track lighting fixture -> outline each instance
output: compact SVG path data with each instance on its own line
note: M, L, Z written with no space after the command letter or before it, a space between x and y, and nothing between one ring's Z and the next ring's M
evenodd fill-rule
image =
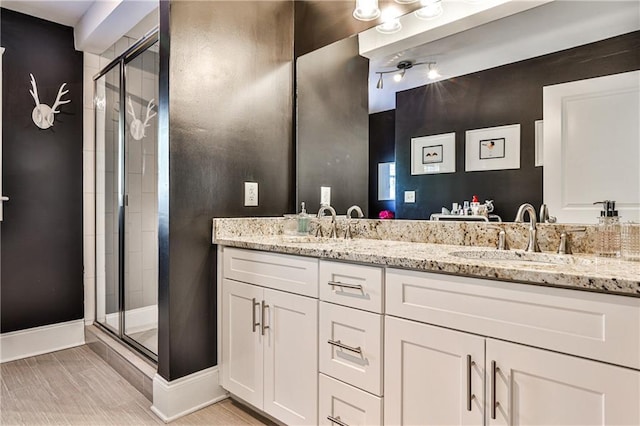
M440 77L439 71L435 68L436 62L413 62L405 60L406 61L401 61L396 65L396 69L384 71L375 71L379 76L376 86L377 89L383 89L384 84L383 79L384 74L389 74L393 73L395 75L393 77L394 81L399 82L403 79L405 75L407 70L420 65L428 65L427 77L432 80L436 79Z
M356 0L356 5L353 14L354 18L363 21L370 21L378 18L382 14L378 6L378 0Z

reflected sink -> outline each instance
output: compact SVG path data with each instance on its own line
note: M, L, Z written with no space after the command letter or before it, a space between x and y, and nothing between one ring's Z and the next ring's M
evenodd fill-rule
M586 259L579 259L572 256L547 253L535 253L522 251L508 250L503 251L495 250L471 250L467 251L460 251L450 252L449 254L456 257L473 260L482 260L494 262L546 265L564 265L580 263L584 264L591 263Z

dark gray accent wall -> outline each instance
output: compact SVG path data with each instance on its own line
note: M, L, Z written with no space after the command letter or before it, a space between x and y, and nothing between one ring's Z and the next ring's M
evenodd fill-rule
M369 218L378 218L381 210L389 210L395 212L395 200L378 200L378 163L395 162L395 110L380 112L369 115Z
M0 9L1 45L6 48L2 62L3 195L10 196L10 201L4 203L4 220L1 224L0 277L0 325L3 333L83 318L82 156L83 144L83 55L74 49L73 29L5 9ZM35 76L40 102L52 106L62 82L70 92L63 97L72 101L60 107L53 126L45 130L37 128L31 118L35 103L30 94L30 72Z
M396 127L395 152L397 172L397 218L426 219L431 213L440 212L441 207L471 199L472 195L477 194L481 201L494 198L497 213L505 220L513 220L519 205L527 201L538 207L542 202L542 167L534 167L534 121L543 118L543 86L596 77L640 69L640 31L625 35L511 64L443 81L398 93L396 99ZM521 123L521 165L519 170L464 172L464 145L465 131L475 129ZM410 143L412 137L440 134L456 131L456 172L451 174L411 176L410 171ZM404 190L416 190L416 204L405 204L401 201Z
M216 364L216 247L211 245L211 218L216 217L255 216L277 216L293 209L292 75L293 47L293 3L286 1L247 1L240 2L162 1L161 6L161 54L160 167L169 169L160 172L160 240L159 343L158 364L159 374L167 380L173 380ZM246 180L259 182L259 207L243 207L243 184ZM168 75L162 69L168 65Z
M339 214L344 214L350 206L356 204L362 207L366 214L368 202L368 84L368 60L358 55L358 37L351 37L314 51L298 58L296 65L297 115L296 147L297 151L297 202L305 201L310 212L317 213L320 203L320 186L331 186L331 204Z

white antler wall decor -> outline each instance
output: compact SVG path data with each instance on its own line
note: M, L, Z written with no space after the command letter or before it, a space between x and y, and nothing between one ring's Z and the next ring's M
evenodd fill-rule
M32 112L32 119L37 126L41 129L47 129L54 125L54 115L60 112L57 108L61 105L71 102L71 100L61 100L62 97L70 91L68 90L64 90L66 83L62 84L59 90L55 101L52 107L40 103L35 79L32 73L31 75L30 73L32 89L29 91L35 102L35 107Z
M130 125L130 132L132 136L135 140L139 140L143 139L146 135L145 129L150 125L149 123L150 119L157 115L153 110L155 106L155 99L151 99L147 105L146 118L143 122L135 116L135 112L132 101L131 96L128 96L128 113L132 116L132 121Z

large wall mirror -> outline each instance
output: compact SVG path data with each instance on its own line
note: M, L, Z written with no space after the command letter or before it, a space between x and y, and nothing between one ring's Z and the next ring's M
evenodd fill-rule
M401 219L428 219L431 214L477 195L480 201L494 199L495 211L506 221L513 220L518 206L526 201L536 206L547 202L562 222L596 222L599 208L589 203L615 198L625 220L640 220L640 143L639 138L640 3L625 1L466 1L441 0L441 9L428 16L406 15L382 28L373 28L297 58L297 197L314 211L320 205L320 186L332 187L331 203L342 215L351 204L362 205L370 218L378 217L380 210L391 210ZM378 188L380 164L395 162L395 201ZM627 73L627 86L599 86L601 77ZM597 82L584 93L563 85L585 80ZM574 99L580 99L588 92L590 101L565 106ZM552 131L560 135L547 152L543 151L553 138ZM552 126L545 126L550 111L555 111ZM619 108L626 114L601 113ZM551 107L546 98L555 98L558 104ZM571 124L571 139L563 140Z

